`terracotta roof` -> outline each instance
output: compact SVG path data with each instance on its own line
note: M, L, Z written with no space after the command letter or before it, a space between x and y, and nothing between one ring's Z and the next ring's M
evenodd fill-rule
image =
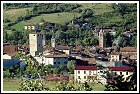
M57 48L57 49L64 50L69 50L70 48L71 47L59 45Z
M122 51L125 52L136 52L137 50L137 48L135 47L123 47L125 48L120 48L121 53Z
M133 71L134 68L132 67L108 67L109 70L114 71Z
M122 53L118 52L112 52L111 55L120 55Z
M55 54L44 55L44 57L52 58L53 57L68 57L68 55L64 54L59 54L53 53Z
M96 64L96 60L93 58L82 58L82 60L88 61L89 64Z
M137 59L137 55L130 55L130 59L132 59L136 60Z
M14 52L12 53L6 53L11 56L16 56L16 53L18 52Z
M97 70L97 67L95 66L77 66L76 65L75 70Z

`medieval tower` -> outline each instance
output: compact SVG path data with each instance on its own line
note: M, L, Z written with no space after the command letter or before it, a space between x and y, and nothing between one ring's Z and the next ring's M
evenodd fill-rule
M30 49L30 53L32 56L36 56L39 52L41 52L43 48L42 47L42 34L38 32L32 32L34 33L30 33L29 36L29 41Z
M101 29L99 33L99 47L103 48L104 46L104 39L103 30Z
M52 35L51 42L51 46L55 48L56 46L56 41L54 35Z

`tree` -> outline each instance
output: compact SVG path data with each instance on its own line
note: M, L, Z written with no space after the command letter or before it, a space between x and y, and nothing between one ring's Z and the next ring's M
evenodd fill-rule
M93 11L90 9L86 9L82 12L82 16L85 17L83 18L90 17L93 15Z
M75 65L76 65L76 61L72 60L70 61L68 61L67 66L67 67L71 73L74 73Z
M108 82L107 85L104 86L106 87L105 91L136 91L137 89L137 69L136 62L133 62L133 64L129 64L130 67L134 67L133 74L129 76L125 79L124 79L123 75L120 75L115 78L113 78L115 79L111 81L113 82Z
M45 88L43 84L40 80L23 80L21 83L20 88L17 90L22 91L40 91L49 90L49 88Z
M111 47L112 45L112 37L110 33L108 32L106 33L105 34L105 38L103 38L107 41L105 42L106 44L105 43L106 47Z
M121 47L125 47L126 45L126 41L124 37L122 36L123 37L119 37L118 42L118 46Z
M137 44L137 36L133 36L131 41L129 42L133 45L131 46L135 46L136 48Z

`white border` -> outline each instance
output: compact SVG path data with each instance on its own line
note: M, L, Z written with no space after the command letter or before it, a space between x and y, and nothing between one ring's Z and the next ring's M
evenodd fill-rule
M0 64L2 64L1 67L1 92L4 93L139 93L139 1L1 1L1 19L2 17L1 24L1 36L2 34L1 39L1 49L2 52L3 51L3 3L137 3L137 53L138 51L137 56L137 63L138 61L137 66L137 91L3 91L3 63ZM1 56L2 59L3 53L1 52ZM2 61L0 62L3 62L3 59L0 60Z

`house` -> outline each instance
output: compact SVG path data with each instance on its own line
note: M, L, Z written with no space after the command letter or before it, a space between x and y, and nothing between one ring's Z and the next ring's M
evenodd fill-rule
M74 77L75 81L80 82L78 83L83 83L88 81L91 82L98 83L99 82L103 84L106 84L106 80L107 82L106 78L105 78L101 76L106 76L106 73L105 75L103 71L106 71L103 69L99 69L99 67L95 66L76 66L74 72Z
M71 48L67 46L60 45L55 48L60 51L65 52L65 54L70 55L71 52Z
M132 67L108 67L110 75L110 79L111 78L115 77L119 75L123 75L124 79L125 79L129 76L133 74L133 72L134 68Z
M121 59L121 54L118 52L113 52L111 53L111 57L110 61L112 62L116 61L120 61Z
M134 68L132 67L111 67L103 68L95 66L76 66L74 72L74 80L77 82L83 83L88 81L89 82L93 82L97 83L99 82L103 84L107 84L108 79L112 77L112 78L117 76L120 75L124 75L125 80L126 78L126 77L130 76L133 72L132 72ZM107 73L109 70L109 74Z
M55 66L56 67L60 66L61 64L66 66L68 61L68 55L58 51L53 51L49 52L43 55L43 63L46 65L50 64Z
M137 54L137 48L135 47L122 47L124 48L120 48L120 53L121 51L122 55L127 54Z
M18 49L19 48L15 45L14 45L7 43L3 43L3 53L13 53L17 51Z
M15 65L19 63L20 63L20 67L24 67L26 65L25 62L21 61L20 60L19 58L15 57L16 53L16 52L13 53L3 54L3 67L6 68L10 68L10 67Z

